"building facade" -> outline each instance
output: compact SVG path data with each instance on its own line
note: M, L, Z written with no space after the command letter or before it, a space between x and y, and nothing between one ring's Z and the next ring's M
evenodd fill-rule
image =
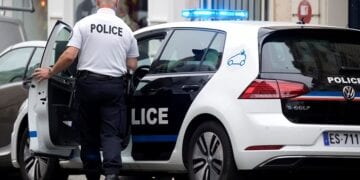
M310 6L307 8L311 8L311 18L310 23L315 24L321 24L335 26L345 27L349 27L349 15L350 17L349 10L353 8L349 4L349 0L340 0L342 1L336 0L269 0L269 20L274 21L290 21L295 22L299 21L298 14L303 2L308 2ZM360 2L359 0L352 0L356 1Z
M0 11L0 15L12 17L20 19L23 23L28 40L45 40L47 37L48 26L47 19L48 15L47 0L0 0ZM1 8L2 7L8 7L6 8ZM12 8L16 10L12 10Z
M149 25L187 20L180 16L183 9L194 9L199 8L218 9L249 10L249 20L259 20L299 22L299 14L305 14L309 19L309 23L329 25L344 27L360 28L360 0L263 0L119 0L118 16L125 20L133 30ZM0 7L8 6L23 7L27 6L33 1L35 12L8 11L0 10L1 15L11 16L19 19L23 21L27 33L30 40L37 39L45 39L57 20L61 20L71 25L83 17L96 12L95 0L5 0L0 0ZM309 6L302 6L305 2Z

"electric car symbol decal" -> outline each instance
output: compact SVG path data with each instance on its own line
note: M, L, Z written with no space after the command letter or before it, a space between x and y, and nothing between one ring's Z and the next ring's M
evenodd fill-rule
M228 66L232 66L235 65L244 66L246 62L247 56L245 51L244 48L241 52L231 57L227 62Z

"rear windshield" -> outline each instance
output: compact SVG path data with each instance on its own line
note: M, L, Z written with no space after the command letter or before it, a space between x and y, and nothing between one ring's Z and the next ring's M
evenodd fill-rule
M282 73L300 73L306 76L317 77L315 76L328 74L330 75L339 74L341 68L345 68L360 69L360 32L348 30L310 29L295 29L293 30L282 30L274 32L265 39L262 48L262 54L261 52L262 64L261 69L263 73L271 72Z

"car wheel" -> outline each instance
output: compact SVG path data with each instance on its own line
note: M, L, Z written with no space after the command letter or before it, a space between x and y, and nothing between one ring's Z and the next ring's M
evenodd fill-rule
M173 176L175 180L188 180L189 179L187 174L177 174Z
M68 175L63 173L56 173L61 171L58 164L58 160L55 158L43 157L34 155L30 150L29 147L30 139L28 135L28 130L26 127L21 134L21 138L19 143L18 156L18 160L20 167L20 172L23 180L48 180L52 179L59 180L63 180L67 179Z
M236 166L234 162L233 154L231 144L228 136L225 130L219 123L213 122L205 122L200 125L194 132L191 137L187 152L187 165L189 173L190 180L224 180L233 179L237 173Z

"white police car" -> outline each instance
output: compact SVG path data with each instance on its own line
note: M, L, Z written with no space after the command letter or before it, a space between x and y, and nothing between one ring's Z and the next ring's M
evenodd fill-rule
M233 179L239 170L251 170L267 168L306 166L314 161L337 165L336 160L341 160L342 166L350 165L360 159L360 123L357 114L360 108L360 72L360 31L332 27L285 23L230 21L199 21L164 24L148 27L135 32L140 52L139 62L140 66L135 72L129 86L129 104L128 113L131 124L131 133L129 142L122 153L124 172L135 172L188 173L191 180L211 179ZM78 145L74 142L76 134L71 131L72 121L68 113L72 104L74 75L75 71L71 69L58 74L48 81L31 83L29 105L21 110L18 120L29 118L30 149L38 155L55 156L65 159L60 162L62 168L82 168L77 153ZM62 47L70 37L71 29L68 25L58 22L48 41L41 67L54 65L56 57L51 55ZM206 12L189 11L184 15L212 15ZM15 165L17 156L13 155Z

